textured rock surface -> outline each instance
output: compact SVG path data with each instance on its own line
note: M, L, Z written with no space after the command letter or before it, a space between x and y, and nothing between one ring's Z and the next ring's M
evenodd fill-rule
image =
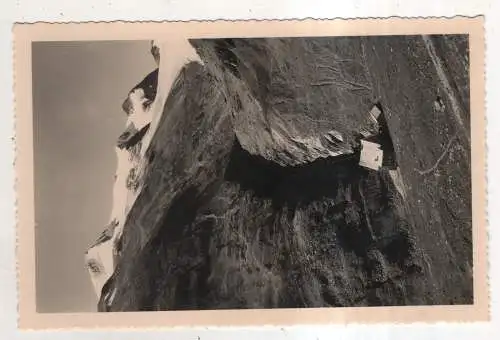
M237 39L192 41L204 65L194 62L184 67L168 97L163 114L146 155L149 164L143 178L144 186L128 215L123 233L123 253L115 272L103 290L115 296L108 309L100 302L101 311L241 308L300 307L472 303L471 199L469 130L467 37L398 37L290 39ZM360 167L353 153L358 146L358 134L367 127L367 114L376 102L380 104L392 139L399 170L370 171Z

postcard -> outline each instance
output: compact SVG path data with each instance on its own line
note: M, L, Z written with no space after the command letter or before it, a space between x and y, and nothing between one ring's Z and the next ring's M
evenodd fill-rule
M287 325L340 323L488 321L488 306L485 141L485 94L483 17L262 21L65 23L16 24L14 28L19 324L21 329Z

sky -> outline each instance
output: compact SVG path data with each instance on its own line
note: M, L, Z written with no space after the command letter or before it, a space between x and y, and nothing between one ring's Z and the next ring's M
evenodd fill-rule
M156 67L150 49L150 41L120 41L86 42L36 42L32 47L34 142L36 270L37 312L96 312L97 299L85 266L84 253L95 240L108 222L112 206L112 190L117 161L114 148L117 137L125 127L126 117L120 106L131 88Z

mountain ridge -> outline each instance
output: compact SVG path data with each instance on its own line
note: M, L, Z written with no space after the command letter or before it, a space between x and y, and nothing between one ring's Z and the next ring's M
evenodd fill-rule
M143 154L146 162L140 193L130 210L123 230L122 253L114 272L106 284L99 303L99 311L262 308L444 304L472 304L472 244L470 183L458 180L470 174L470 144L466 134L470 117L467 91L467 39L462 36L430 36L443 63L457 66L446 74L458 91L449 94L427 49L427 40L420 36L381 37L190 40L201 62L184 63L171 89L163 94L166 99L148 150ZM377 172L358 166L361 132L371 129L368 116L373 107L378 107L385 122L397 169L386 165ZM460 121L452 111L454 105L461 105ZM430 169L425 175L414 169Z

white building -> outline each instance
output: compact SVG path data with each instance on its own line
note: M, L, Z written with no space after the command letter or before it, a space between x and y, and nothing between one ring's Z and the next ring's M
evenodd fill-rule
M378 170L382 167L383 157L383 152L381 148L380 144L363 140L361 140L361 151L360 156L359 165L369 169Z

